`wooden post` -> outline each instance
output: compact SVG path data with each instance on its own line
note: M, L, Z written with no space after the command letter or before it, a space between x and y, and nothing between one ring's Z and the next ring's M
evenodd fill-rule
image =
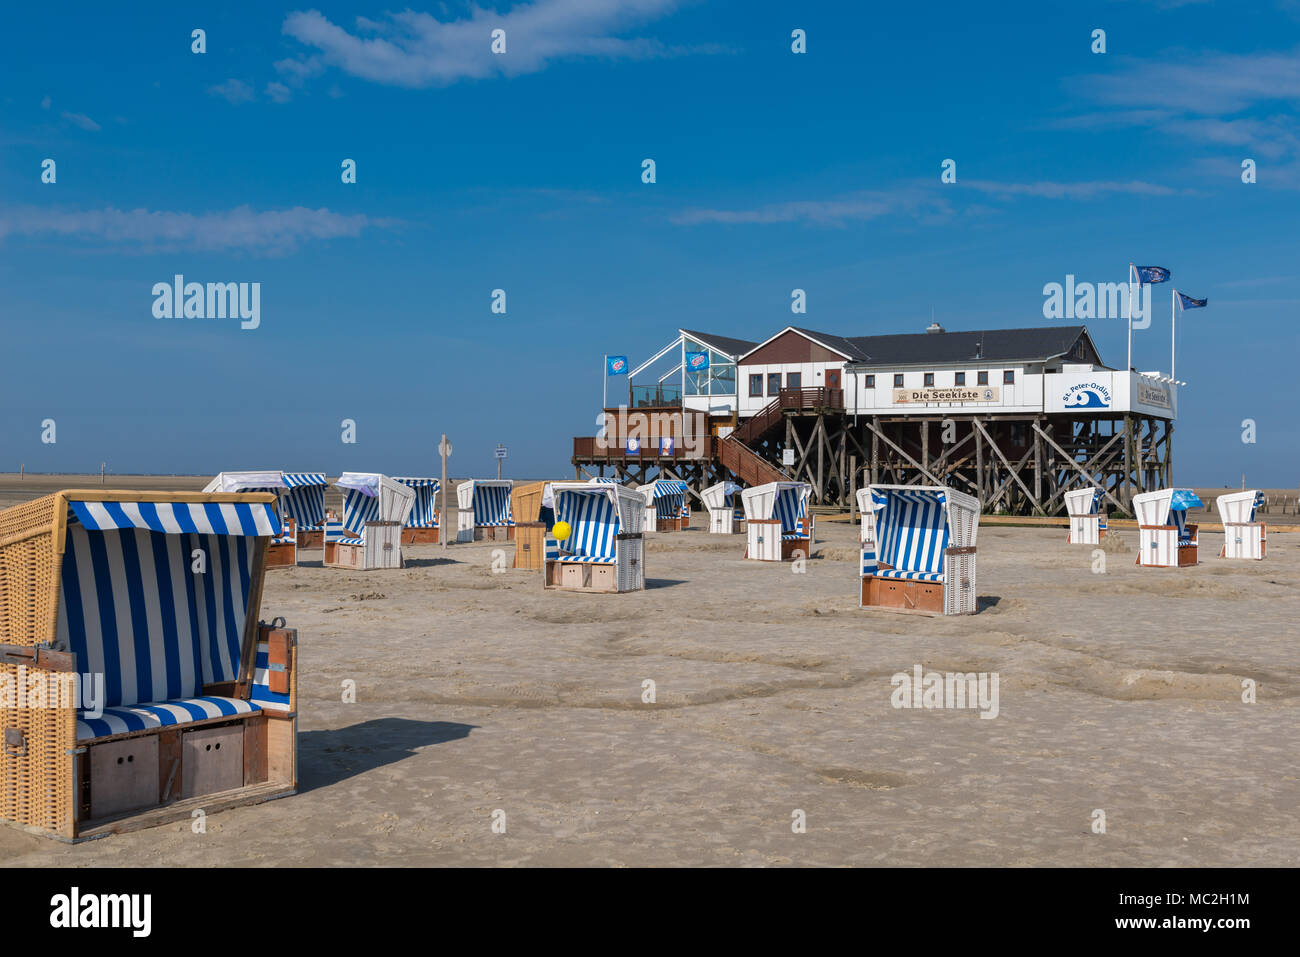
M856 455L849 455L850 468L849 491L849 502L851 519L855 521L860 517L856 510L856 495L857 487L856 483L857 473L857 460Z
M922 417L919 424L921 431L921 462L925 469L931 470L931 463L929 453L929 419Z
M1043 477L1042 466L1043 462L1041 437L1037 429L1034 429L1034 468L1035 472L1034 485L1034 496L1038 503L1042 503L1042 481ZM1044 514L1041 505L1035 505L1036 511L1040 514ZM1035 416L1035 424L1039 423L1039 418Z
M879 443L879 415L871 417L873 426L871 444L870 481L871 485L880 484L879 463L879 456L880 452Z
M982 436L976 425L976 420L973 416L972 427L976 433L975 439L976 449L976 475L978 491L978 495L982 511L985 501L985 486L983 456Z

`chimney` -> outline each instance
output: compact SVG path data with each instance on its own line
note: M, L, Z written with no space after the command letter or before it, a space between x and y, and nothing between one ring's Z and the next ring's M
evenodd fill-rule
M932 321L930 325L925 330L927 334L943 333L945 331L943 327L936 322Z

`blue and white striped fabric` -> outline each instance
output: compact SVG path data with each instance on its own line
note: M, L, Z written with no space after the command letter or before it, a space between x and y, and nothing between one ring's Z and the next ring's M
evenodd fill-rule
M250 695L251 702L264 710L288 711L290 707L290 694L271 692L269 685L269 645L265 641L257 644L255 666Z
M1266 497L1262 491L1256 491L1254 499L1252 503L1251 509L1248 520L1250 522L1255 522L1258 509L1262 507L1266 504Z
M436 504L436 497L440 487L440 480L431 478L393 477L395 481L413 489L415 493L414 504L406 522L406 528L439 528L439 522Z
M558 543L555 556L559 561L593 564L615 563L616 557L616 537L621 528L618 512L608 493L598 489L569 489L556 492L556 520L566 522L571 528L569 537Z
M137 528L93 532L78 524L68 526L61 574L57 634L76 655L78 672L104 674L106 707L127 706L194 697L204 683L234 680L238 676L243 632L252 577L253 538L242 536L163 533ZM201 549L203 564L195 569Z
M876 577L923 581L942 582L944 578L944 572L910 571L899 569L879 569L873 573Z
M808 537L801 533L800 519L806 515L806 499L803 494L803 488L799 486L781 487L777 492L773 507L773 517L781 521L782 540L794 540Z
M104 708L101 717L90 718L79 712L77 723L77 737L79 741L112 735L190 723L196 721L251 713L262 709L259 704L234 698L215 696L201 696L134 706Z
M949 534L945 505L947 496L942 492L926 491L878 490L872 489L873 502L884 506L875 512L878 560L900 572L918 572L933 575L923 580L943 581L944 551L948 546Z
M192 533L245 536L271 536L280 534L281 524L273 505L258 503L212 503L85 501L71 501L69 520L91 531L105 531L125 529L146 529L161 533Z
M476 483L473 488L472 508L475 526L509 526L514 525L511 508L511 488L507 486L489 486Z
M653 483L653 495L655 503L656 518L669 520L683 517L687 487L685 482L674 480L660 480ZM688 511L685 516L690 516Z
M325 507L324 500L327 483L324 473L283 473L287 488L279 490L285 514L297 521L298 531L315 531L320 529L325 519Z
M363 537L358 537L341 522L326 521L322 527L324 544L363 545L364 541Z
M873 547L870 549L863 549L861 553L861 563L862 567L861 574L864 577L877 574L879 568L875 551Z
M366 522L379 520L380 500L378 494L367 494L368 490L356 489L344 489L344 496L342 524L357 536L363 534Z
M288 521L283 524L281 532L272 538L272 544L296 544L297 536L297 529L292 527Z
M1180 543L1187 543L1192 541L1192 536L1188 526L1187 517L1187 513L1185 509L1172 509L1170 515L1173 523L1177 529L1178 533L1178 539Z

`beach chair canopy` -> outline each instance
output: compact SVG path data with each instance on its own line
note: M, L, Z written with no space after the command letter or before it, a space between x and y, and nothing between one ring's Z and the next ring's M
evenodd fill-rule
M1102 494L1101 490L1096 488L1070 490L1063 495L1068 515L1078 517L1096 515L1100 514L1100 509Z
M473 511L475 526L508 526L514 524L512 515L510 498L513 480L501 479L499 480L469 480L461 483L457 488L458 508L462 511Z
M413 490L415 496L412 508L405 523L408 528L439 528L436 500L440 487L440 480L435 478L413 477L393 477L394 481Z
M1257 510L1265 504L1265 496L1260 490L1249 490L1217 496L1216 504L1222 523L1255 523Z
M800 519L806 517L811 488L806 482L773 482L743 490L742 499L746 520L779 519L783 538L799 537Z
M945 548L974 546L978 524L979 503L971 496L942 487L894 486L870 486L869 490L875 523L875 561L892 567L871 572L880 576L943 582Z
M367 522L381 521L405 523L416 498L413 490L380 473L345 472L334 484L344 492L342 524L349 531L357 535L361 535Z
M567 538L556 542L559 560L612 564L616 561L616 539L621 532L635 533L641 530L640 516L646 507L642 496L617 484L592 482L588 483L554 483L552 487L556 522L566 522L571 530Z
M728 508L737 508L735 494L743 491L743 487L728 480L708 487L700 494L706 508L711 511L724 511Z
M267 470L263 471L220 472L205 488L204 492L232 492L236 493L271 492L278 496L283 517L294 518L298 531L317 530L322 527L325 519L324 493L328 483L324 473L293 473Z
M684 481L668 479L657 479L635 490L643 497L647 508L653 503L657 519L674 519L681 515L687 493L687 485Z
M256 626L256 608L250 608L258 540L278 535L282 529L270 494L96 493L68 492L66 522L61 552L55 646L75 652L78 672L104 675L104 714L97 718L78 715L79 740L253 711L258 705L233 698L200 695L202 685L238 679L246 629Z

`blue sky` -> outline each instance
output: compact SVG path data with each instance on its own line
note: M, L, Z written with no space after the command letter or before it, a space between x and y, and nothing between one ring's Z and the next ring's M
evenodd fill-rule
M605 352L645 358L683 326L760 340L790 322L790 289L807 289L809 311L797 323L846 336L922 330L932 314L950 330L1051 324L1041 316L1045 282L1123 281L1129 260L1170 267L1176 287L1211 304L1179 317L1177 482L1295 486L1299 459L1294 389L1300 285L1295 263L1300 204L1300 6L1295 3L1158 2L893 5L577 0L472 5L417 2L410 10L362 1L276 8L269 4L23 5L8 12L0 50L0 299L6 399L0 407L0 469L207 472L241 467L433 473L440 432L454 440L453 474L491 474L496 442L510 446L507 475L567 474L571 436L593 432ZM179 272L194 282L261 282L261 325L154 318L152 285ZM1134 339L1137 367L1168 369L1168 286L1157 287L1155 321ZM1089 322L1106 362L1124 364L1124 322ZM506 55L489 51L491 29L506 29ZM940 184L940 163L957 160L958 183ZM507 315L489 311L494 288L507 291ZM792 29L807 31L807 54L790 52ZM342 419L357 421L357 444L340 442ZM1242 159L1256 160L1258 183L1241 183ZM357 161L357 183L339 181L344 158ZM192 29L206 30L207 53L191 53ZM657 183L641 183L641 161L656 160ZM57 443L41 443L41 421L56 420ZM43 159L57 161L57 183L41 183ZM1257 443L1241 443L1244 418L1257 421ZM1106 53L1091 53L1093 29L1106 30Z

